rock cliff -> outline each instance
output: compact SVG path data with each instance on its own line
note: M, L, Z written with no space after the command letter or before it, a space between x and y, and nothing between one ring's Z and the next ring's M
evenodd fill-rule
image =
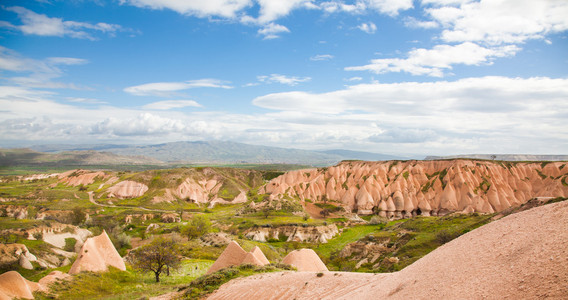
M487 213L498 212L510 207L517 206L535 197L568 197L568 170L566 162L504 162L465 160L440 160L438 161L396 161L374 162L348 161L329 168L290 171L272 180L260 189L260 193L270 194L270 199L279 199L285 196L297 197L303 202L307 200L318 202L325 202L343 207L347 211L362 214L371 214L375 212L384 217L392 218L406 218L418 215L443 215L454 212L470 213L474 212Z
M309 226L305 227L295 226L282 226L267 228L254 228L247 231L244 235L248 238L256 241L265 242L271 239L280 240L284 238L288 241L309 242L316 242L325 243L339 233L337 226L334 223L326 226Z

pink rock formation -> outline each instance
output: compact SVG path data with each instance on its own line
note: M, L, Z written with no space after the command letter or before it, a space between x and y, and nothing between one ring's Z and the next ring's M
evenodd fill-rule
M319 277L309 272L283 272L258 275L233 280L224 285L207 299L391 299L565 299L568 294L568 257L566 247L568 241L568 200L535 208L507 216L470 232L440 247L401 271L394 273L375 274L363 273L331 272Z
M263 265L265 265L270 264L270 263L262 251L258 246L256 246L248 253L250 253Z
M242 249L238 243L234 241L231 241L226 248L215 262L209 269L206 274L210 274L221 269L232 266L237 266L243 264L252 264L262 266L270 263L259 248L255 246L249 253Z
M73 264L68 273L72 275L85 271L99 272L108 270L108 266L111 266L121 270L126 270L125 263L118 253L107 234L104 230L99 236L93 237L86 240L78 255L77 259Z
M133 181L126 180L128 181L122 181L106 190L109 192L109 197L115 197L123 199L126 198L134 198L142 196L148 190L148 186L144 184Z
M174 192L174 194L183 199L189 199L197 203L206 203L210 201L210 195L216 195L223 184L214 179L208 180L196 180L192 178L187 178Z
M255 265L262 266L263 264L253 253L249 252L245 255L245 256L243 260L242 259L241 264L250 264Z
M492 213L522 204L535 197L568 197L568 164L564 162L537 163L527 162L499 162L456 159L458 160L427 161L345 162L326 169L311 169L290 171L272 180L260 189L259 193L270 193L270 199L279 199L285 196L296 197L303 200L321 201L325 196L328 201L336 202L349 212L354 210L361 214L369 214L378 209L381 216L392 218L406 218L421 214L428 215L443 215L453 212L469 212Z
M94 183L95 179L99 177L103 179L106 178L106 174L102 171L96 172L92 172L85 170L74 170L59 174L59 178L61 183L72 186L87 185Z
M299 250L295 250L289 253L282 261L283 264L287 264L293 266L299 271L307 271L312 272L329 271L325 265L321 260L314 250L310 249L301 249Z
M37 283L29 281L22 277L18 272L14 271L10 271L0 275L0 299L24 298L25 299L34 299L33 292L40 290L43 290L41 285Z
M34 299L33 292L38 291L46 292L49 290L49 286L57 281L69 279L72 276L58 271L54 271L40 279L38 283L32 282L23 278L17 271L10 271L0 275L0 300L18 298L30 299Z
M209 274L226 267L240 265L246 256L247 252L241 248L239 244L235 241L231 241L226 248L215 262L209 269L206 274Z

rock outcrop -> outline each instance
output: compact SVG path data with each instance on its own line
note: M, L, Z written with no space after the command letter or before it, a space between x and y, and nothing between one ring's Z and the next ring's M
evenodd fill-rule
M154 214L130 214L125 216L125 223L128 224L129 224L135 221L144 222L152 219L156 217Z
M69 186L73 186L88 185L94 183L97 177L104 179L108 176L104 172L100 171L96 172L86 171L88 170L71 170L58 175L59 182Z
M14 244L0 244L0 265L7 265L17 263L22 267L26 269L33 269L31 262L37 261L36 256L29 252L29 251L25 245L16 243Z
M181 222L181 218L179 214L177 213L166 213L161 215L161 221L165 223L176 223Z
M199 239L202 244L209 246L219 247L228 245L232 240L230 236L226 233L222 232L216 232L214 233L208 233L204 235L202 235Z
M28 217L28 210L26 206L16 205L0 205L0 216L4 217L8 217L18 219L24 219Z
M182 199L187 199L191 201L197 203L207 203L215 199L211 199L211 195L217 194L222 185L222 182L220 182L215 179L205 180L207 179L197 180L193 179L195 178L186 178L186 180L181 183L174 192L175 195Z
M37 291L45 292L49 291L50 285L58 281L70 279L70 275L58 271L54 271L42 278L36 283L28 280L23 277L16 271L10 271L0 275L0 300L9 300L14 298L21 299L34 299L33 293Z
M234 241L231 241L226 248L215 262L209 269L206 274L210 274L221 269L232 266L237 266L243 264L250 264L262 266L270 263L259 248L255 246L249 253L242 249L238 243Z
M288 242L293 241L302 242L325 243L339 233L338 227L334 224L323 226L283 226L264 228L266 227L260 227L249 229L245 234L246 237L253 240L263 242L273 239L279 240L285 238Z
M283 264L287 264L293 266L299 271L319 272L324 271L328 271L327 267L315 252L314 250L310 249L301 249L299 250L295 250L289 253L282 261Z
M34 299L33 292L43 290L43 287L39 284L28 280L22 277L18 272L14 271L10 271L0 275L0 299L24 298L25 299Z
M87 239L80 251L76 260L71 267L68 273L71 274L77 274L83 271L89 271L96 272L107 271L109 266L111 266L121 270L126 270L125 263L115 248L110 239L105 231L104 231L98 236Z
M406 218L418 215L443 215L454 212L472 212L489 213L498 212L510 207L517 206L535 197L568 197L568 168L566 162L503 162L464 160L449 160L447 161L397 161L375 162L344 162L329 168L290 171L270 181L258 192L270 194L270 199L280 199L285 196L296 197L302 200L323 201L343 207L345 211L366 214L378 212L381 216L391 218Z
M122 181L107 189L108 195L110 197L116 197L120 199L134 198L143 196L148 190L148 186L144 184L135 181L125 180L127 181Z

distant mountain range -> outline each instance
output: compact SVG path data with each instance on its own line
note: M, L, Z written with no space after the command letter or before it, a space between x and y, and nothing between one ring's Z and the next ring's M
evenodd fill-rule
M164 163L152 158L141 156L124 156L106 152L100 152L91 150L75 151L65 151L54 153L48 153L40 152L29 149L0 149L0 167L33 166L50 166L54 167L75 166L112 165L150 165L154 166L165 165Z
M368 152L361 152L345 150L335 150L317 151L261 146L225 141L197 141L193 142L176 142L152 145L142 145L138 146L107 144L79 145L40 145L31 147L34 151L53 153L64 151L102 151L122 156L146 157L166 163L216 164L294 164L318 166L332 165L343 160L363 160L372 161L406 159L402 157Z
M568 161L568 155L540 155L518 154L471 154L467 155L440 156L427 156L424 160L435 160L448 159L463 158L478 159L489 160L512 161Z

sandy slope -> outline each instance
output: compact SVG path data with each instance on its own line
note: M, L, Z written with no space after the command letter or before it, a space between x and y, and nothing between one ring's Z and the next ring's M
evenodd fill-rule
M370 274L335 272L325 272L323 277L319 277L313 272L289 272L265 274L234 280L224 285L208 299L382 299L526 299L545 298L564 299L568 298L568 200L511 215L470 232L451 242L437 249L400 272L388 274Z

